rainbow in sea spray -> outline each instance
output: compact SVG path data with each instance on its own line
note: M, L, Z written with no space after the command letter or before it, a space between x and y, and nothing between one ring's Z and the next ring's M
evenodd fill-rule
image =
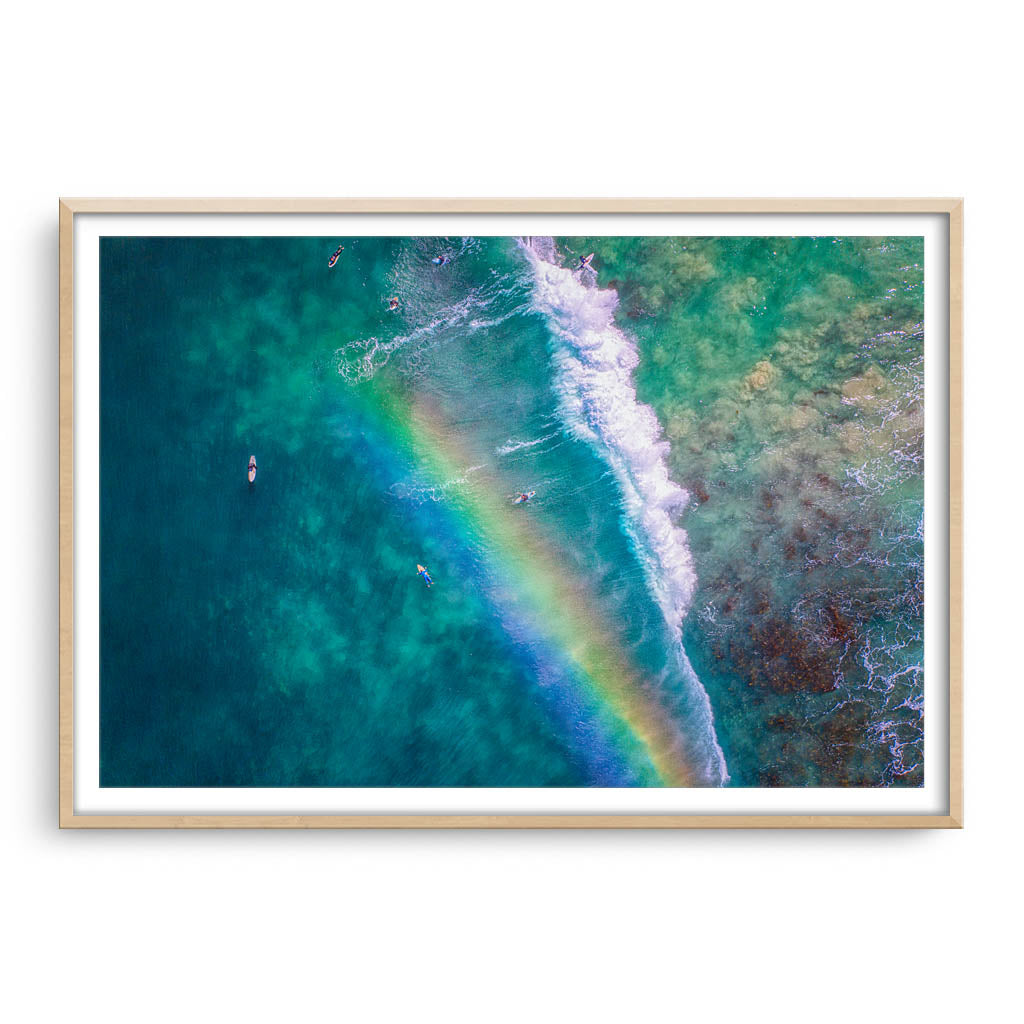
M699 784L684 738L666 707L658 700L651 685L621 651L601 613L580 581L571 576L551 544L506 502L475 482L475 476L446 507L456 515L462 543L471 545L484 562L491 579L490 590L504 620L529 632L531 647L553 649L572 669L572 681L586 691L576 695L584 705L599 705L606 721L611 717L621 756L635 759L630 749L640 747L649 765L645 784L672 786ZM417 469L437 481L455 479L472 460L449 425L425 397L413 394L390 394L377 384L365 409L374 423L378 443L387 444L391 454L408 458Z

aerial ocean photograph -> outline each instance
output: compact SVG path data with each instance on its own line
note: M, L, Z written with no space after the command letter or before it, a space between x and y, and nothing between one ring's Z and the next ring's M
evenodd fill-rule
M100 786L108 787L923 787L924 767L924 243L922 237L812 236L373 237L111 236L100 238Z

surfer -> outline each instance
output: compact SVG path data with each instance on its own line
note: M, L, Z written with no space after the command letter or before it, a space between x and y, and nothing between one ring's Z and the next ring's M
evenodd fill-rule
M257 466L254 454L249 459L247 475L249 483L253 484L256 478Z
M591 267L591 263L595 255L593 252L585 256L579 256L579 264L575 270L578 272Z
M422 576L429 588L434 583L428 571L424 566L417 564L417 575Z
M536 493L535 491L520 492L514 500L514 504L526 503L534 497Z
M432 258L432 263L439 266L443 266L450 262L450 257L447 255L443 255Z
M392 296L388 301L388 310L393 311L397 309L399 305L399 300L397 296Z
M337 262L344 249L344 245L340 245L334 253L330 256L328 263L328 268L333 268Z

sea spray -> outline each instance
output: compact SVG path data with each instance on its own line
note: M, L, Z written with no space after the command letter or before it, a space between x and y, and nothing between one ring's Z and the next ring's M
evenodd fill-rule
M677 661L693 710L700 715L708 746L706 773L711 782L725 785L729 778L724 756L716 738L711 703L683 648L681 624L693 600L697 579L685 531L675 521L690 499L687 491L672 480L668 471L669 443L663 439L660 424L652 408L638 401L632 373L640 360L635 343L613 320L619 297L614 290L587 286L591 270L574 271L557 265L553 238L533 238L521 244L534 273L533 307L549 321L557 395L564 423L572 434L591 443L612 469L620 488L624 513L622 524L644 568L646 580L673 637Z

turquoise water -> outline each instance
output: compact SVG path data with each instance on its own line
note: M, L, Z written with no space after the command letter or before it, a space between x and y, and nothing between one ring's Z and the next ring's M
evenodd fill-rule
M107 786L285 786L918 785L921 781L921 244L919 239L657 239L105 238L101 244L101 784ZM578 253L593 251L596 272L571 273ZM253 487L244 478L250 454L260 466ZM344 243L336 268L326 258Z

